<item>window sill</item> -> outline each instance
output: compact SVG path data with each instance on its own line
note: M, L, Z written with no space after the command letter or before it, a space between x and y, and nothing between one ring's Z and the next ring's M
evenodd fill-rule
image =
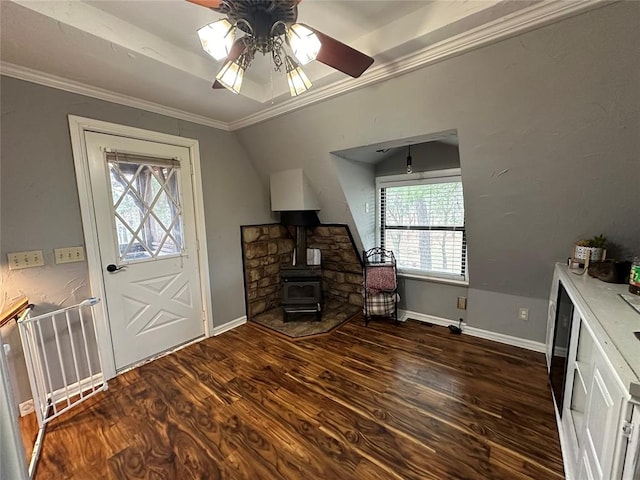
M451 278L437 277L412 273L404 273L398 270L398 277L429 282L456 286L466 287L470 286L468 280L459 280Z

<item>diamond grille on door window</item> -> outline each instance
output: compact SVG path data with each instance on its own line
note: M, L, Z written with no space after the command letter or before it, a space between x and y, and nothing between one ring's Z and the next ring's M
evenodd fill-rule
M158 159L114 153L107 153L107 159L109 170L118 250L122 261L132 261L179 254L183 252L183 230L179 186L179 161Z

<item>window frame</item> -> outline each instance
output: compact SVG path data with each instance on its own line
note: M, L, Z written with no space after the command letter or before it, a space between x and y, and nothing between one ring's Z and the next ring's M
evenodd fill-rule
M376 198L376 216L375 220L376 230L376 246L382 246L382 222L381 189L385 188L451 182L462 182L461 168L452 168L406 174L380 176L375 178ZM412 269L398 267L398 274L404 277L457 285L468 285L469 272L468 265L468 251L466 237L466 208L465 211L465 221L462 229L463 235L463 254L464 274L459 275L440 272ZM460 227L452 227L451 231L460 231ZM463 189L463 200L464 198L464 187Z

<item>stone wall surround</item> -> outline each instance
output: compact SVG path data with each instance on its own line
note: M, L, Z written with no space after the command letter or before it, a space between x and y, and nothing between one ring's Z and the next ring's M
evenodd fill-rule
M280 269L282 265L291 265L295 243L295 227L288 227L281 224L241 226L241 234L247 315L248 320L264 312L281 306ZM340 224L329 224L307 228L307 247L321 249L322 260L323 294L325 301L334 300L361 307L363 303L362 290L362 265L348 226Z

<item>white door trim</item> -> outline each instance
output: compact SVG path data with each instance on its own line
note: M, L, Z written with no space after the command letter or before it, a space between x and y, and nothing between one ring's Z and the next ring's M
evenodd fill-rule
M91 292L94 297L106 298L98 242L96 221L89 175L88 158L85 141L85 132L90 131L179 146L188 148L192 171L192 179L198 248L198 262L200 273L201 294L205 324L205 338L213 334L213 320L204 208L203 194L200 165L199 144L198 140L131 127L69 114L68 118L80 205ZM101 302L94 307L99 351L103 362L105 379L115 378L116 368L106 302Z

